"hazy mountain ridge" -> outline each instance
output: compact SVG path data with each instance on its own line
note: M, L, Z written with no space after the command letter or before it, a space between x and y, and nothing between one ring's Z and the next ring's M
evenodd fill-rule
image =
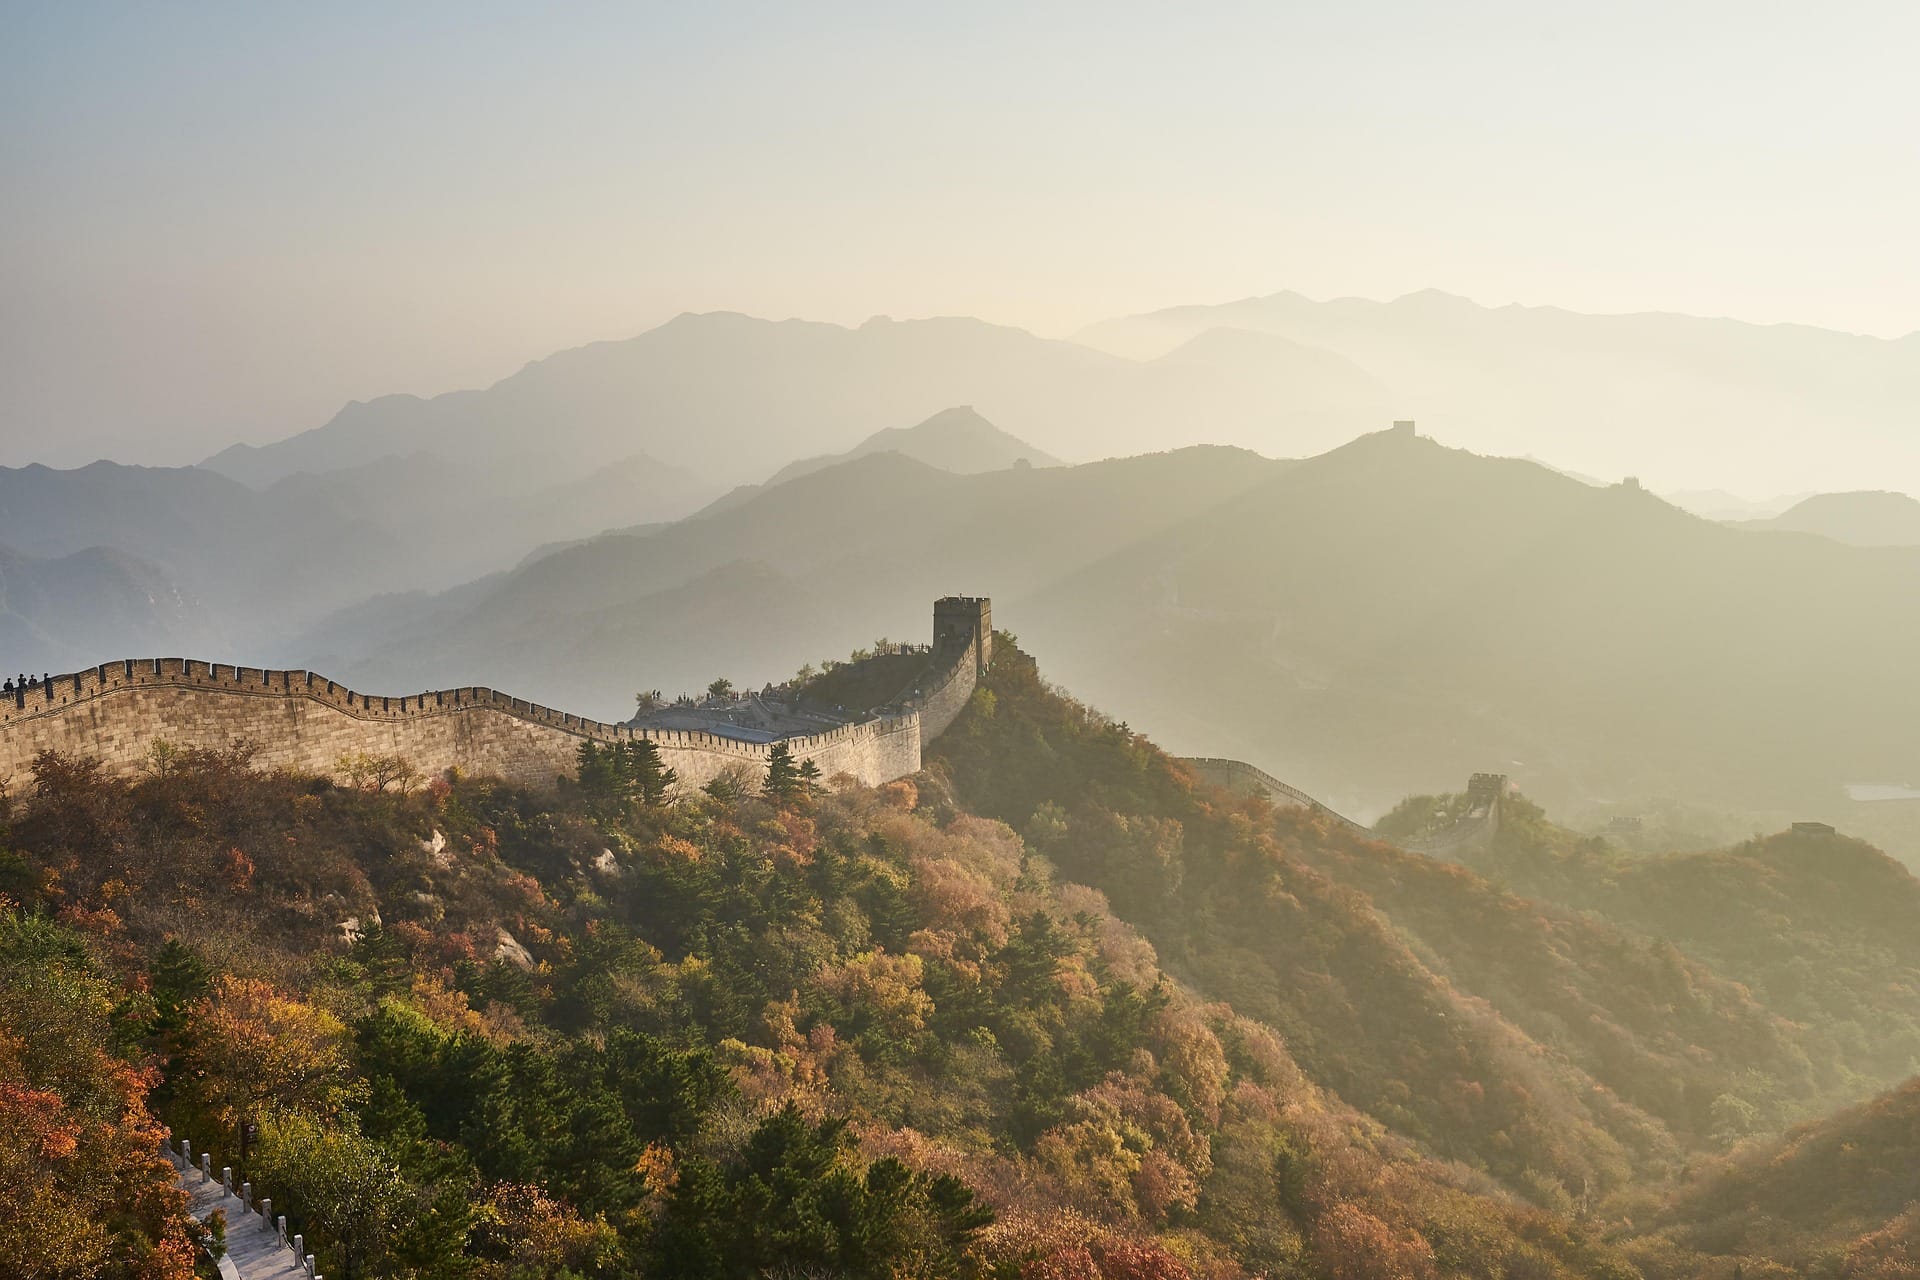
M1804 491L1808 480L1838 488L1880 474L1920 487L1920 334L1889 341L1800 325L1766 325L1669 313L1590 315L1556 307L1486 306L1433 289L1382 302L1349 297L1317 302L1290 291L1213 306L1179 307L1098 323L1074 335L1082 343L1138 358L1155 354L1221 325L1258 330L1348 358L1390 387L1407 415L1467 448L1508 455L1538 454L1577 471L1612 477L1658 471L1666 484Z
M1893 726L1920 703L1920 684L1897 639L1920 629L1920 555L1865 551L1811 538L1760 538L1687 515L1634 487L1593 488L1528 463L1477 456L1385 432L1284 471L1253 491L1021 603L1025 633L1045 640L1077 687L1153 727L1178 750L1244 756L1339 806L1362 775L1386 784L1355 802L1363 810L1487 766L1511 772L1557 803L1572 796L1679 794L1778 807L1836 802L1847 775L1906 777L1916 762ZM1790 708L1796 733L1784 740L1772 726Z
M961 590L1020 594L1044 589L1051 577L1214 504L1288 464L1233 449L1202 447L1080 466L952 475L893 452L872 453L757 492L741 504L660 529L606 535L550 553L510 574L454 621L439 619L408 631L347 671L352 680L396 679L403 686L467 671L475 682L529 689L530 697L604 716L616 712L634 687L695 688L722 673L710 648L718 639L743 663L725 673L756 683L789 675L796 651L809 658L842 654L873 639L875 630L918 641L925 624L908 602ZM781 585L781 599L806 600L807 625L794 631L790 613L757 611L750 595L725 633L661 622L658 646L629 646L610 633L588 643L581 638L619 615L654 609L645 603L663 591L688 592L698 579L743 565ZM568 662L543 662L539 650L557 644L568 646Z
M1059 466L1062 461L1001 430L967 405L945 410L912 427L882 429L844 453L798 460L780 469L765 483L772 485L874 452L896 452L945 471L960 475L1005 469L1023 461L1034 466Z
M191 637L196 654L244 655L257 662L286 657L284 643L294 630L375 596L412 589L445 589L504 567L541 545L652 517L687 515L715 492L692 477L637 456L570 482L514 488L523 473L484 470L430 455L387 457L340 472L292 475L262 492L204 468L134 468L103 461L65 472L40 466L0 470L0 542L35 557L69 557L93 548L111 548L146 565L142 575L162 579L194 598L194 625L116 629L111 611L95 613L98 626L81 626L84 610L50 620L39 652L60 670L129 654L138 635ZM105 609L124 588L100 578ZM46 596L21 599L20 609L48 608Z
M857 458L885 452L895 453L939 470L962 475L1007 469L1019 464L1047 467L1065 464L993 425L968 405L945 410L912 427L882 429L843 453L805 458L789 463L762 483L738 486L698 513L705 517L737 506L766 489Z
M1920 502L1904 493L1880 490L1813 495L1775 517L1748 522L1744 528L1814 533L1856 546L1920 546Z
M946 405L971 404L993 423L1055 456L1085 459L1206 442L1242 444L1281 454L1326 447L1365 424L1390 417L1390 406L1372 382L1335 358L1273 361L1274 342L1250 350L1142 363L974 319L871 320L856 328L800 320L768 321L731 313L687 314L636 337L557 352L483 391L459 391L428 400L399 396L350 405L331 421L274 445L233 447L207 460L207 467L259 484L302 470L333 470L397 452L427 451L483 460L518 450L529 433L539 432L551 463L582 468L640 451L722 482L757 482L775 460L838 453L877 431L919 421Z
M159 567L115 550L95 546L52 557L35 557L0 545L0 668L0 677L68 671L126 657L174 655L212 650L219 637L207 627L200 604L174 584Z
M1500 768L1553 804L1678 795L1738 809L1846 817L1842 783L1920 775L1900 725L1920 708L1920 683L1900 639L1920 629L1920 552L1859 549L1808 536L1761 537L1691 516L1633 487L1594 488L1524 461L1482 457L1385 432L1302 463L1286 463L1228 450L1189 450L1077 467L951 476L892 453L870 454L756 493L738 506L664 528L604 535L521 566L449 615L424 601L420 620L375 628L389 639L342 669L363 687L493 684L600 717L619 714L632 687L698 688L720 673L754 682L784 677L793 652L832 656L866 644L872 630L917 639L921 625L899 602L956 590L990 593L1066 680L1183 752L1244 757L1339 807L1376 813L1407 793L1442 787L1479 768ZM723 585L742 612L721 631L652 621L665 593L700 613L701 580ZM751 566L770 606L756 613L754 595L727 566ZM737 667L720 668L716 635ZM1790 707L1796 732L1776 731Z

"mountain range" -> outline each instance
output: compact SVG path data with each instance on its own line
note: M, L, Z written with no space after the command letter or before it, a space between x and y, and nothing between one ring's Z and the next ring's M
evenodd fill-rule
M956 590L990 594L1075 686L1187 752L1239 754L1349 810L1370 814L1477 767L1505 770L1563 809L1618 812L1683 799L1741 814L1866 818L1866 809L1830 808L1848 785L1906 787L1920 772L1898 729L1918 697L1907 659L1920 505L1896 493L1833 492L1731 527L1691 516L1635 485L1601 483L1651 457L1703 456L1703 472L1758 493L1748 460L1817 454L1899 470L1915 343L1673 316L1582 316L1549 308L1487 308L1431 292L1383 303L1276 296L1108 322L1064 343L966 318L840 325L691 313L635 338L558 353L487 389L350 404L331 422L269 446L235 446L197 467L0 470L0 544L17 552L8 604L15 665L73 669L148 646L325 670L372 689L486 683L601 717L623 715L633 688L699 688L719 674L754 684L788 675L796 652L827 657L921 629L915 601ZM1476 454L1398 432L1341 445L1405 404ZM1698 489L1676 499L1735 515L1756 509ZM94 608L33 586L97 584ZM1789 487L1816 480L1822 466L1795 463Z
M397 453L426 452L487 464L516 456L538 439L540 465L560 474L582 472L640 451L729 486L760 481L783 461L840 452L875 432L916 422L949 405L970 404L1002 427L1052 454L1080 460L1199 442L1245 443L1273 449L1299 442L1325 447L1389 413L1389 397L1372 378L1343 358L1268 335L1205 335L1152 361L1134 361L973 319L874 320L855 328L795 320L773 322L730 313L688 314L629 340L594 344L541 359L489 388L422 399L400 395L349 405L327 424L266 446L234 446L206 460L209 468L261 487L301 471L335 471Z
M1382 302L1353 298L1315 301L1288 291L1215 306L1176 307L1096 324L1075 335L1076 342L1142 359L1223 328L1251 331L1342 356L1392 390L1396 403L1447 440L1485 453L1547 456L1558 466L1609 478L1658 472L1661 485L1779 492L1858 487L1870 477L1920 489L1920 331L1892 341L1795 325L1765 325L1673 314L1587 315L1555 307L1485 306L1433 289Z
M715 488L640 456L625 459L573 480L517 487L515 474L417 453L321 474L298 473L259 491L206 468L138 468L103 461L67 471L37 466L0 470L0 544L36 561L60 561L99 548L115 567L111 575L89 579L68 566L66 582L97 581L100 604L51 621L40 616L50 596L16 593L18 610L41 629L30 661L70 669L116 658L182 650L249 654L258 663L290 660L289 642L306 626L374 595L417 589L443 590L514 562L543 544L588 536L611 526L686 515L715 495ZM147 625L122 626L126 611L110 603L133 582L160 605Z
M1644 473L1664 487L1775 492L1857 488L1870 477L1920 489L1920 333L1892 341L1811 328L1665 314L1587 315L1552 307L1488 307L1431 289L1383 303L1353 298L1315 301L1287 292L1215 306L1185 306L1095 324L1064 342L973 319L871 320L857 327L721 313L685 314L639 336L554 353L488 388L351 403L329 422L268 445L236 445L207 460L208 467L260 487L300 471L329 471L420 451L489 465L510 458L551 478L566 478L641 452L725 486L758 482L787 460L841 452L862 438L961 403L1049 453L1075 461L1202 443L1234 444L1281 457L1317 453L1387 419L1413 416L1450 441L1485 453L1542 457L1572 471L1611 479Z
M957 589L988 594L1073 685L1189 754L1240 755L1341 807L1369 813L1482 768L1510 773L1542 797L1568 806L1680 796L1745 812L1836 812L1846 783L1920 776L1903 724L1920 708L1920 682L1903 639L1920 629L1920 550L1858 548L1806 533L1760 533L1692 517L1631 484L1596 488L1526 461L1480 457L1397 429L1294 463L1223 448L1197 448L1078 466L953 475L893 452L865 454L717 504L692 519L595 537L442 597L414 595L363 608L328 634L324 663L364 688L486 682L600 716L620 715L633 688L697 689L719 674L753 685L787 675L795 652L835 656L865 645L873 629L913 637L917 622L901 603Z

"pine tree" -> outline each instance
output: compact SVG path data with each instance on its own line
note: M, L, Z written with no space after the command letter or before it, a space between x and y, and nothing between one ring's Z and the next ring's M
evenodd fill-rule
M600 798L616 795L618 787L618 759L616 750L602 751L595 742L589 739L581 742L577 751L577 779L581 790L589 796Z
M799 769L786 742L775 743L770 754L767 778L764 787L764 794L779 800L791 799L800 792L803 784Z
M670 790L678 781L677 772L663 763L657 744L643 737L627 744L629 773L633 786L643 803L650 807L656 807L664 802Z
M186 1028L189 1008L211 990L211 974L208 966L195 948L177 939L169 939L158 952L150 970L152 995L155 1009L154 1031L163 1036L176 1036Z

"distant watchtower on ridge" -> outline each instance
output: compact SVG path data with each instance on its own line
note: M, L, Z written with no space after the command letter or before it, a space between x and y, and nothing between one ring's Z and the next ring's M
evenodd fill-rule
M934 610L934 643L936 650L952 646L963 647L970 642L974 645L978 669L983 673L990 664L992 644L991 601L987 597L954 597L938 598Z
M1509 783L1508 775L1491 773L1474 773L1469 780L1468 793L1470 801L1474 808L1486 808L1498 802L1507 794Z

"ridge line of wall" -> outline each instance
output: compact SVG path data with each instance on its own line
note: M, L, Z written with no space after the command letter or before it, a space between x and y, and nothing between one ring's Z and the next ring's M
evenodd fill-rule
M1446 830L1432 835L1390 839L1380 836L1370 828L1331 809L1317 799L1245 761L1228 758L1202 757L1175 757L1203 781L1239 793L1263 793L1268 797L1324 814L1360 834L1419 853L1440 857L1490 839L1499 830L1501 805L1497 794L1492 797L1484 810Z

